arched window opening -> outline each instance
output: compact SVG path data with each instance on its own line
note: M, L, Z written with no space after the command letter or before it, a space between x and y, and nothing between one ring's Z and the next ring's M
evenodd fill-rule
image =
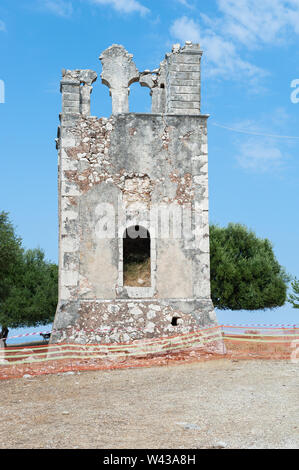
M109 89L105 86L98 86L95 84L92 91L91 100L91 116L97 116L100 109L101 116L107 118L111 116L112 108L111 95L110 97Z
M151 241L149 232L143 227L136 225L130 227L125 231L123 239L123 266L124 286L141 287L151 287Z
M133 83L130 87L129 104L129 108L130 112L137 113L151 113L152 104L152 100L150 94L150 89L146 87L141 87L139 83Z

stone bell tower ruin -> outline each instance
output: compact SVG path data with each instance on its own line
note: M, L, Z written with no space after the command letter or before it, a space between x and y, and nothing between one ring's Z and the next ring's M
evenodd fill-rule
M139 72L130 54L121 45L113 45L103 52L100 58L103 70L101 75L102 83L108 87L112 100L112 114L110 118L90 117L90 96L98 74L90 70L64 70L61 83L62 107L57 143L59 158L59 299L51 342L107 343L168 336L195 331L203 327L216 326L217 322L210 294L210 264L209 251L207 115L201 115L201 62L202 52L199 45L186 42L185 46L174 45L156 70ZM149 88L152 99L152 110L150 114L129 113L129 89L134 82Z

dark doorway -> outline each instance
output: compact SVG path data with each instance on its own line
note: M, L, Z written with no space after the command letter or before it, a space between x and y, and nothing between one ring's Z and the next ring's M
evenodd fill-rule
M125 231L123 241L123 264L124 286L141 287L151 287L151 260L150 256L151 250L151 241L149 232L144 227L137 225L130 227Z

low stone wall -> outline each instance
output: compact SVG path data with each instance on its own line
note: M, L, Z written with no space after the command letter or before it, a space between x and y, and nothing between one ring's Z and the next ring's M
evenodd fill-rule
M158 338L162 336L171 336L177 334L185 334L195 331L204 326L217 326L216 316L211 301L198 301L182 299L167 299L163 300L147 299L129 300L125 299L113 301L92 301L84 300L66 303L60 306L61 315L55 321L50 343L69 342L76 342L81 344L104 343L112 343L132 341L144 338Z

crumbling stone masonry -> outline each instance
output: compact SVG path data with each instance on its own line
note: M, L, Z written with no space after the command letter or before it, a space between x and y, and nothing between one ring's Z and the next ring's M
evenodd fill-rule
M208 213L208 174L207 115L200 114L201 70L202 52L199 45L186 42L185 46L174 45L171 53L167 54L158 70L139 72L128 52L121 45L111 45L100 57L103 69L101 80L109 89L112 100L112 114L109 119L90 116L90 97L97 74L90 70L63 70L61 88L63 105L58 132L57 145L59 157L59 300L51 342L105 343L130 341L192 332L202 327L215 326L217 322L210 294L209 228ZM124 286L123 267L123 236L131 226L137 232L150 233L150 286ZM134 82L149 88L152 99L152 114L129 113L129 87Z

